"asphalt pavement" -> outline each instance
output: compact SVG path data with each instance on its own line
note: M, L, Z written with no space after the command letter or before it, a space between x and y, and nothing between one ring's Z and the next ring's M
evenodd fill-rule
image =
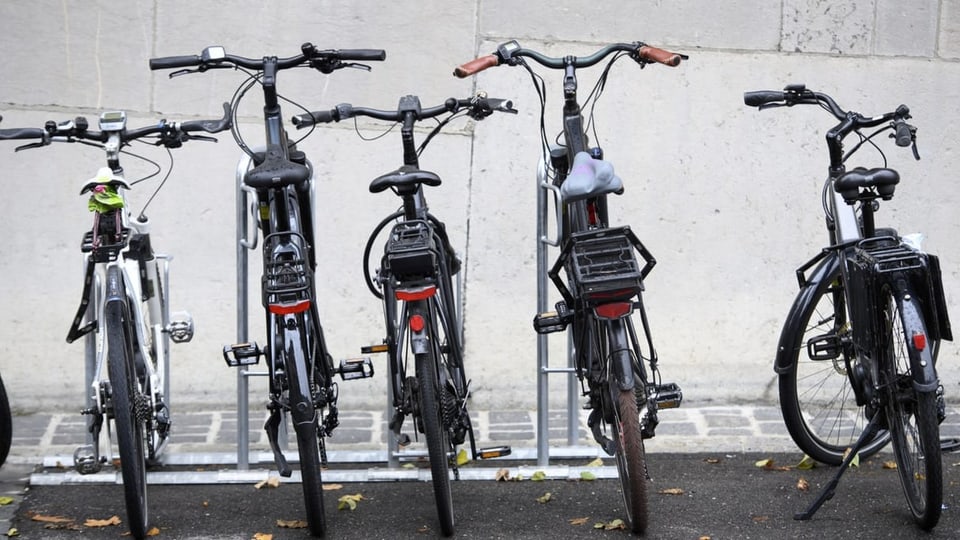
M665 416L656 438L648 441L650 523L647 538L664 539L870 538L923 539L960 538L960 454L944 453L944 514L933 533L921 532L912 521L895 471L884 465L893 457L884 452L846 473L835 495L810 521L795 521L792 516L809 505L836 469L822 466L802 471L795 466L802 457L787 437L775 406L730 406L678 409ZM551 420L551 460L542 466L536 458L532 411L481 412L475 422L481 444L511 444L515 454L502 460L467 463L453 486L458 538L481 539L625 538L632 536L616 524L624 515L613 459L604 458L581 425L577 446L566 446L562 418ZM251 466L241 470L236 466L236 431L228 412L181 412L175 419L175 439L162 466L150 470L149 505L157 539L304 539L310 536L297 522L306 519L297 474L273 487L255 485L277 476L260 435L262 419L251 420ZM0 469L0 496L11 500L0 499L0 535L12 530L25 539L128 539L119 474L109 465L100 474L80 476L70 468L72 448L83 440L83 430L70 413L23 415L14 418L15 438L10 460ZM360 413L344 422L330 446L330 467L324 473L328 538L359 539L434 538L440 535L427 468L414 447L401 465L390 467L385 461L382 415ZM952 406L941 433L956 437L958 413ZM773 466L757 467L760 460L771 460Z
M919 530L912 522L894 470L885 469L883 456L865 462L845 475L834 498L826 503L811 521L795 521L792 516L813 500L814 492L830 478L834 469L821 466L812 470L777 469L795 464L796 454L650 454L650 524L647 537L659 539L843 538L848 539L942 539L960 537L960 518L957 485L960 480L959 458L949 454L945 457L945 510L939 526L930 535ZM529 477L519 480L453 482L458 539L630 538L629 532L614 527L622 515L618 482L613 479L536 481ZM275 540L309 538L305 529L284 528L279 523L304 520L300 486L283 482L276 489L248 484L192 485L150 485L151 523L158 528L157 539L249 539L268 534ZM395 481L329 484L325 502L329 538L356 539L437 538L439 534L430 482ZM94 527L83 525L87 519L106 521L116 514L123 520L121 485L95 485L32 486L25 494L11 524L22 538L67 539L123 539L123 524ZM341 497L361 495L354 509L336 509ZM757 460L773 459L774 468L757 468ZM803 480L810 485L806 492L797 486Z

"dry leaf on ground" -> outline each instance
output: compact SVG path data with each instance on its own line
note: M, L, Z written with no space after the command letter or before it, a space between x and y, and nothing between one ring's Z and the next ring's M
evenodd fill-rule
M120 525L121 523L119 516L115 515L109 518L105 519L95 519L89 518L85 520L84 525L87 527L95 528Z

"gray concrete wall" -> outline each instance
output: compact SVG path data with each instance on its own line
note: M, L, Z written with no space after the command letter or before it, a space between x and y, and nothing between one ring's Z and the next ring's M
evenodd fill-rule
M280 73L280 89L286 97L314 111L344 102L390 109L404 93L419 94L426 105L480 91L514 99L521 114L455 125L431 144L421 164L445 177L444 186L429 193L432 209L449 223L454 243L465 256L467 358L478 407L535 407L536 377L535 337L530 322L536 308L535 241L538 102L524 70L501 67L464 81L449 76L453 67L510 39L553 54L588 54L607 42L641 40L691 55L678 69L617 63L595 112L600 142L626 184L626 194L611 201L616 221L631 224L660 262L649 278L646 297L665 379L680 382L690 403L702 404L776 400L775 378L771 365L781 324L797 288L793 271L824 243L819 192L827 164L823 135L832 118L813 107L758 112L743 106L741 92L802 82L865 114L885 112L905 102L914 112L922 161L888 143L881 146L904 177L896 199L883 205L880 222L927 234L926 249L942 256L948 304L956 315L960 297L960 226L954 216L960 197L954 178L960 162L956 139L960 101L960 5L956 1L811 0L571 2L476 0L405 2L293 1L252 2L12 0L0 4L0 43L5 56L0 87L1 127L42 126L43 122L126 108L134 126L163 117L179 119L215 116L244 76L232 70L172 79L146 69L152 56L195 54L213 43L241 56L294 55L305 40L330 48L386 48L388 59L368 73L348 69L327 77L307 70ZM67 144L14 154L9 142L0 151L4 216L0 265L0 367L17 409L72 408L82 403L82 345L63 342L81 292L80 236L91 221L78 185L93 174L103 158L94 149ZM175 152L174 173L150 208L157 247L174 255L172 308L192 311L199 329L195 341L173 349L173 406L199 407L234 403L236 375L221 361L220 350L236 333L235 164L240 153L228 135L217 144L193 143ZM350 123L321 128L301 145L316 166L318 199L320 307L334 356L347 357L382 338L379 303L364 289L360 266L363 243L375 223L398 204L392 196L368 194L368 180L400 164L398 133L365 143ZM342 407L380 407L384 402L384 359L377 358L380 374L372 380L341 385ZM946 343L940 364L948 398L958 393L958 347ZM241 130L253 145L262 140L255 90L241 112ZM546 72L549 133L559 130L559 77ZM137 187L130 198L137 209L152 193L156 179ZM258 308L258 256L251 257L251 305ZM383 132L383 126L360 121L358 129L367 138ZM564 384L557 377L550 386L554 404L562 403ZM580 88L587 89L600 71L582 70ZM258 379L250 395L258 408L266 392ZM151 170L127 158L130 176ZM863 151L864 165L880 166L876 153ZM164 161L163 152L140 146L137 151ZM254 315L250 330L255 339L263 326ZM554 358L560 359L563 340L553 339Z

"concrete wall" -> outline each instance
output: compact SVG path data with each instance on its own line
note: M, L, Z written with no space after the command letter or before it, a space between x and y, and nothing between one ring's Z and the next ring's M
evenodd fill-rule
M445 185L428 193L433 211L448 222L454 243L465 256L467 360L478 407L535 407L536 379L535 337L530 322L536 308L535 240L538 101L524 70L500 67L463 81L449 76L453 67L510 39L554 55L587 54L608 42L641 40L690 55L676 70L657 65L641 70L628 60L616 64L594 115L600 142L626 184L626 194L611 201L617 221L631 224L658 259L646 296L664 378L680 383L690 404L775 401L776 387L771 364L781 323L796 291L794 269L818 251L824 241L819 194L827 159L823 137L833 119L814 107L758 111L742 106L742 92L801 82L834 96L842 106L874 115L908 103L919 127L920 162L885 140L879 143L904 177L896 199L882 208L878 221L927 234L926 249L942 256L947 299L955 315L960 301L960 227L953 211L960 201L954 173L960 166L956 137L960 109L960 4L946 0L886 0L625 1L596 4L560 1L452 0L416 2L291 1L253 2L11 0L0 4L0 43L5 56L0 87L1 127L33 126L115 108L126 109L134 126L155 120L215 116L244 76L232 70L170 79L146 68L152 56L195 54L215 43L240 56L294 55L305 40L327 48L385 48L389 58L369 73L347 69L327 77L308 70L280 73L282 94L312 111L344 102L390 109L402 94L417 93L428 106L478 91L514 99L520 115L492 117L480 124L461 122L435 139L421 163L445 177ZM93 174L103 158L95 149L68 144L14 154L12 141L3 145L3 255L0 262L0 366L16 409L77 408L82 401L82 345L65 345L64 336L80 299L81 264L77 243L90 221L78 184ZM233 404L236 376L220 359L220 348L236 334L235 165L240 153L227 134L216 144L194 143L176 151L174 172L150 208L157 247L174 255L172 308L191 310L199 326L195 341L173 349L173 407ZM382 338L379 303L365 290L360 271L363 242L378 219L398 205L392 195L367 193L368 180L400 164L398 133L363 142L351 122L320 129L301 144L317 168L321 312L334 356L347 357ZM385 365L379 357L374 380L340 385L343 408L383 406ZM958 396L958 347L946 343L940 365L948 397ZM241 130L252 145L261 140L256 89L241 112ZM559 74L546 71L549 133L559 129ZM139 209L159 182L155 179L138 186L130 198ZM259 257L251 257L251 307L258 308ZM361 121L357 129L368 139L384 131L383 126ZM128 175L144 175L152 168L127 157ZM580 88L588 90L599 70L582 70ZM561 378L550 383L555 405L565 396ZM266 395L260 379L250 394L256 408ZM135 151L164 161L164 152L140 145ZM864 150L862 165L880 166L877 153ZM257 340L263 324L253 316L251 336ZM552 357L559 360L564 340L555 338Z

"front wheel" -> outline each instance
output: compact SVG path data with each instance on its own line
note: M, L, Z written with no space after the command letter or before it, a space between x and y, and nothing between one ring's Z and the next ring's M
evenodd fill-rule
M899 302L888 289L884 296L886 301L885 317L888 324L888 360L885 379L889 381L886 412L898 471L904 492L914 518L920 527L926 530L934 529L940 517L942 506L942 466L939 427L939 397L936 390L918 391L915 386L911 366L932 363L925 325L916 299L907 293Z
M785 425L792 439L803 452L819 462L834 465L840 465L847 449L855 443L868 423L864 408L857 404L849 371L859 367L851 345L852 332L844 298L844 286L838 266L832 268L801 290L789 314L780 339L777 364L789 366L779 373L779 402ZM889 440L889 432L882 430L859 451L863 458L878 452ZM818 356L811 354L811 346L824 351Z
M131 322L123 296L115 299L108 301L104 309L107 346L107 357L108 371L112 392L111 397L129 529L132 536L138 539L144 538L147 532L148 516L146 485L145 434L145 412L140 405L144 397L139 391L134 363L134 347Z
M448 451L451 447L448 434L443 425L441 404L439 395L440 389L436 363L431 354L417 354L415 360L419 391L419 409L428 448L433 488L442 534L446 536L452 536L455 530L453 505L449 474Z

